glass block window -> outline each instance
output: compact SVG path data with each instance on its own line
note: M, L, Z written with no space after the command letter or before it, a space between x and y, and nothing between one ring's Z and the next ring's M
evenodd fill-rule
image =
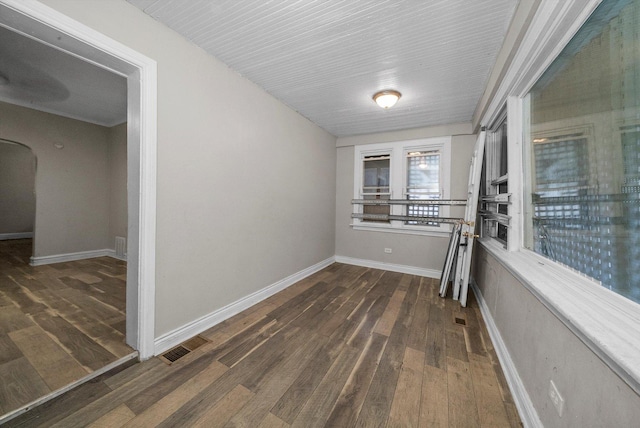
M417 151L407 153L407 185L405 193L408 200L416 200L441 199L440 184L440 153L437 151ZM439 205L407 205L406 210L406 216L439 217ZM406 224L420 224L419 222L413 221L407 221ZM436 225L436 222L428 222L428 224Z
M640 0L604 0L570 42L533 87L527 97L524 158L527 187L525 197L525 245L534 251L601 282L604 287L640 303L640 169L640 4Z

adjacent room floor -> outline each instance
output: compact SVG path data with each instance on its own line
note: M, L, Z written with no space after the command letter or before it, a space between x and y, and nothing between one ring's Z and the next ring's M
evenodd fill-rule
M125 426L188 426L307 427L458 426L519 427L521 423L476 302L472 297L467 308L461 308L457 302L439 297L437 280L340 264L334 264L205 332L180 348L173 356L185 355L170 364L158 358L116 369L9 422L8 426L112 427Z
M107 257L33 267L28 264L32 243L31 239L0 241L0 415L8 413L84 377L88 374L134 352L125 342L126 262Z

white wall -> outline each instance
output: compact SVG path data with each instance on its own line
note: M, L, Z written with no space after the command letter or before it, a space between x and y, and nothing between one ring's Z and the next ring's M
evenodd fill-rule
M400 131L340 138L337 141L336 223L336 255L370 261L400 265L432 270L434 275L442 270L449 236L435 237L360 230L355 230L350 226L351 221L354 178L354 145L398 141L452 135L452 150L451 199L466 199L469 165L476 137L471 135L471 124L467 123L430 127ZM465 213L459 209L452 209L452 216L462 217ZM391 248L393 252L389 254L384 252L384 248Z
M36 188L36 206L34 256L39 257L108 248L109 208L107 153L107 128L22 107L0 103L0 137L24 144L31 148L37 160ZM59 149L53 146L59 142L65 148Z
M34 156L30 149L24 146L0 141L0 234L27 233L33 232L35 215L35 198L34 194L36 165Z
M45 0L46 4L157 61L158 67L158 115L156 293L156 336L161 336L299 271L334 256L335 194L335 138L289 108L200 49L123 0L97 1Z

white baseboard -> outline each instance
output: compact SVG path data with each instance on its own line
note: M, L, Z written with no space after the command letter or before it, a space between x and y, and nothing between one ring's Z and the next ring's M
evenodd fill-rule
M506 346L494 321L489 309L475 280L471 277L470 285L475 295L477 300L488 331L495 349L517 408L525 428L542 428L543 425L518 373L516 368Z
M352 258L348 257L335 255L335 262L365 267L408 274L416 275L431 278L440 278L441 274L440 270L429 269L397 264L393 264L369 260Z
M109 249L86 251L62 254L37 257L30 257L30 266L36 266L80 260L107 256L120 259L119 257L116 257L115 250Z
M33 238L33 232L21 232L19 233L0 233L0 241L3 240L26 239Z
M230 304L198 319L184 325L155 339L154 348L154 355L158 355L185 341L246 309L283 290L297 282L330 265L335 261L333 256L316 264L291 275L279 281L253 293Z
M124 256L120 256L115 252L117 251L113 250L110 249L105 251L107 251L106 257L107 256L120 260L125 261L127 261L127 254L122 255Z

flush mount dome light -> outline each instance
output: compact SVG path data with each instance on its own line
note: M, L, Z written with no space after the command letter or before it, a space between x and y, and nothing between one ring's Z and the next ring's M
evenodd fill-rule
M373 95L373 100L381 107L385 109L389 109L395 105L401 96L400 92L393 90L384 90L377 93Z

